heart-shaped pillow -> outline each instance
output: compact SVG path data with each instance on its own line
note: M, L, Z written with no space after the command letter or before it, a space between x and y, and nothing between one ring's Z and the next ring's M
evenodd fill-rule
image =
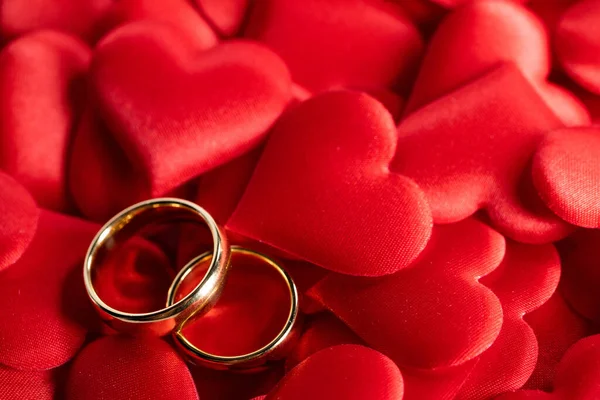
M47 400L51 400L55 399L56 388L55 377L55 371L28 371L18 370L3 366L0 366L0 386L2 389L3 400L21 400L26 399Z
M47 211L42 211L36 235L18 262L0 274L0 337L2 337L2 350L0 354L0 363L20 369L37 370L50 369L65 363L73 357L83 344L91 324L98 320L90 302L86 295L81 275L81 265L87 249L98 227L88 222Z
M456 224L436 226L426 249L412 266L388 276L375 278L352 277L332 273L311 289L308 294L313 299L321 303L343 321L370 346L387 355L402 368L406 367L432 369L460 365L478 356L490 347L500 332L503 319L502 304L491 290L480 283L479 279L498 267L504 256L505 240L501 235L482 223L473 219L468 219Z
M382 105L367 95L356 92L332 92L317 96L299 105L280 120L274 129L243 196L227 225L230 230L258 241L264 242L288 253L333 271L354 275L374 276L390 274L409 265L423 249L430 235L431 223L429 208L419 188L409 179L389 172L388 164L395 151L396 131L392 117Z
M597 293L597 289L600 284L600 261L598 257L598 249L600 245L600 230L583 230L579 231L560 243L561 255L563 262L563 276L561 284L561 291L568 304L580 315L596 323L600 322L600 299Z
M198 13L188 1L184 0L171 0L167 2L152 0L121 0L112 4L103 17L99 29L105 33L123 24L135 21L146 20L150 20L167 24L176 29L181 34L190 41L190 45L195 47L199 50L207 49L217 44L218 39L215 33L208 24Z
M591 400L600 398L600 364L600 335L595 335L583 339L578 342L569 349L560 363L554 383L554 389L552 393L548 393L540 391L519 391L512 393L508 393L497 398L499 400L571 400L576 399L587 400Z
M557 287L561 271L558 253L552 244L538 245L527 245L509 241L507 245L506 254L500 266L487 276L482 278L481 282L492 290L502 303L503 317L502 328L498 337L489 349L482 353L475 368L471 371L455 400L479 398L491 398L506 391L521 388L527 381L533 372L538 356L538 344L534 330L523 320L524 316L544 304L551 296Z
M551 210L564 220L575 225L590 228L600 228L600 202L598 196L598 189L600 181L600 128L594 127L581 127L558 130L547 136L537 149L533 161L533 181L541 197Z
M69 211L69 202L67 198L67 158L75 123L81 112L81 105L85 100L85 77L90 57L90 49L72 36L50 31L40 31L22 37L10 43L0 54L0 167L14 177L30 191L42 207L59 211Z
M214 27L222 36L229 37L236 35L245 19L250 4L250 0L193 0L199 10L202 14Z
M589 116L580 101L564 89L546 81L550 66L547 35L543 25L535 15L522 6L510 1L486 0L470 2L452 12L439 26L431 40L405 111L409 113L481 76L500 63L510 62L515 64L553 111L566 125L581 125L589 123Z
M518 241L533 243L549 242L566 236L572 229L545 206L533 188L529 169L531 157L547 132L563 126L540 98L530 84L513 65L504 64L475 81L411 114L398 127L399 139L395 158L390 169L414 179L425 192L436 223L450 223L462 220L481 209L485 209L494 227L502 233Z
M410 86L424 47L420 34L411 22L393 7L386 7L385 2L357 0L335 0L331 1L313 0L264 0L255 3L251 8L244 31L244 36L263 42L281 56L289 67L295 81L314 93L333 88L358 88L368 90L386 88L398 85Z
M266 396L265 400L303 400L307 399L320 400L340 399L351 400L368 400L372 399L387 400L402 400L404 391L402 375L395 364L386 356L366 347L355 345L341 345L319 351L305 360L289 372L272 392Z
M524 319L534 332L538 343L538 356L535 369L523 388L550 391L557 367L565 352L577 341L594 333L592 323L575 312L565 301L560 290L557 290L549 300L536 310L524 316Z
M0 40L17 36L32 31L43 29L53 29L74 34L91 41L96 37L96 25L113 2L112 0L34 0L12 0L0 2Z
M132 163L106 127L101 118L89 107L84 112L77 128L71 150L71 156L69 164L69 189L78 208L88 218L98 221L106 221L121 210L135 203L150 198L150 192L149 183L143 178L144 174L139 167Z
M146 186L148 191L138 197L146 197L162 195L198 175L228 161L258 145L290 99L290 77L284 64L276 55L261 45L248 42L229 42L199 53L168 26L145 21L129 24L115 31L100 43L94 55L91 72L92 90L98 113L129 160L139 171L130 183L138 187ZM108 191L101 196L110 203L121 194ZM107 175L104 181L119 180L117 176ZM80 156L80 161L85 164L86 156Z
M174 349L160 339L151 337L135 338L114 335L101 338L87 345L78 355L71 366L66 387L66 399L71 400L88 399L92 400L109 399L119 400L126 399L199 400L194 382L186 365Z
M598 27L600 20L600 0L585 0L576 2L562 15L556 28L555 39L555 47L558 59L566 73L581 86L594 93L600 94L600 38Z
M12 178L4 173L0 171L0 271L14 265L27 250L36 233L40 211L36 205L34 200L28 192Z
M312 316L307 320L301 337L293 350L286 359L286 369L290 369L315 353L321 350L338 345L345 344L365 345L363 341L341 321L328 312L322 312Z

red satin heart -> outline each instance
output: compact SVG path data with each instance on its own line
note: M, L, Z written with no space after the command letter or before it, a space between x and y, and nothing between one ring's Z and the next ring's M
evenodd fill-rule
M230 160L257 145L288 102L290 95L290 81L286 67L276 55L258 44L243 42L230 42L201 53L194 52L172 29L145 21L124 26L105 38L96 50L92 65L91 81L101 115L129 161L143 172L136 180L145 182L150 191L147 196L162 195L198 175ZM118 197L119 193L108 192L103 195L109 198Z
M600 166L597 161L600 157L600 128L593 128L573 128L556 131L546 137L537 150L533 162L533 181L541 197L551 210L566 221L575 225L591 228L600 228L600 203L598 199L598 185L600 181Z
M405 391L404 400L441 399L454 399L472 370L473 370L478 363L479 359L475 358L460 365L442 368L428 369L407 368L403 367L402 371L405 382Z
M191 364L189 366L197 388L200 399L237 399L244 400L253 398L258 395L270 392L282 378L284 374L282 366L278 365L260 372L254 372L249 374L223 371L214 370L195 366Z
M26 399L45 400L51 400L55 399L55 384L53 381L53 375L52 371L22 371L9 368L0 365L0 392L3 400L22 400Z
M69 188L79 210L87 217L95 221L104 222L121 210L140 201L150 198L150 189L148 183L139 177L143 174L137 166L130 161L124 151L110 134L104 123L89 107L84 113L79 124L72 146L69 173Z
M262 152L262 148L258 148L233 160L202 175L199 181L198 188L198 192L195 198L195 202L200 205L208 211L218 223L225 224L236 208L253 173L256 164Z
M430 369L463 364L485 351L496 340L502 325L502 308L500 302L491 290L477 281L498 267L504 255L505 242L502 236L482 223L470 219L456 224L436 226L426 249L414 265L389 276L370 279L331 274L319 283L309 292L309 296L322 303L364 340L367 344L389 356L400 366Z
M189 40L191 45L196 47L200 50L207 49L217 44L217 37L211 28L207 23L197 12L187 0L171 0L167 2L163 2L154 0L121 0L114 3L107 11L101 22L103 32L107 32L119 26L133 21L150 20L162 23L167 24L176 29Z
M592 119L592 124L596 126L600 126L600 96L582 90L578 94L579 97L585 105L589 111L590 115Z
M265 400L327 400L334 399L357 400L377 399L384 400L401 400L403 396L403 382L401 373L391 360L376 351L362 346L352 345L341 345L317 352L297 366L287 374L274 390L268 394Z
M558 368L556 377L554 383L554 390L551 394L539 391L520 391L512 393L508 393L497 398L499 400L519 400L523 399L538 400L570 400L574 399L589 400L600 398L600 364L600 335L594 335L581 340L571 347L565 355Z
M70 208L66 190L67 182L67 156L75 123L81 111L80 104L85 100L84 85L91 51L83 43L68 35L50 31L41 31L27 35L12 42L0 53L0 167L21 182L33 195L41 206L58 211L66 211Z
M290 355L286 358L286 368L289 370L318 351L331 347L344 344L349 344L364 345L364 342L351 330L342 322L334 316L327 312L314 315L310 320L306 322L306 327L300 339Z
M66 390L66 400L98 400L109 399L113 400L140 399L173 400L195 400L199 398L193 381L187 366L174 350L165 342L157 338L132 338L121 336L108 336L100 339L86 346L74 361L69 374Z
M529 164L533 153L547 132L562 126L517 69L510 65L503 65L470 84L442 98L414 113L404 120L398 128L399 138L396 156L390 167L394 171L412 178L426 192L435 223L449 223L461 220L481 209L485 209L494 227L504 234L518 241L533 243L548 242L566 236L571 230L568 224L555 216L541 201L530 183Z
M391 7L385 7L384 2L366 2L362 0L305 0L301 2L294 0L266 0L255 3L250 12L245 32L245 36L261 41L277 52L287 62L295 81L316 93L331 88L348 87L374 89L390 87L401 83L409 85L423 50L422 40L418 32L408 19Z
M434 3L438 4L447 8L453 8L463 6L471 1L469 0L430 0ZM517 3L526 3L530 0L508 0L506 1L511 1ZM480 0L475 0L478 1L482 1Z
M53 29L68 32L89 40L95 39L95 25L112 3L112 0L12 0L0 2L0 39L14 37L32 31L40 29Z
M525 320L535 333L538 344L538 356L535 369L524 388L531 389L551 390L553 381L558 364L569 347L579 340L593 333L591 324L573 311L566 303L560 291L556 291L548 301L538 309L524 316Z
M598 256L598 249L600 245L600 230L582 230L571 236L560 244L563 263L563 278L561 284L561 291L569 305L577 312L584 317L596 322L600 322L600 299L597 294L597 289L600 284L600 260Z
M409 179L389 172L387 166L394 152L396 137L394 122L385 108L367 95L351 92L334 92L315 97L301 104L282 118L274 129L241 201L227 225L232 231L270 245L328 269L347 274L367 276L387 275L406 267L422 250L430 236L431 224L428 207L419 188Z
M555 41L555 33L557 25L563 13L573 4L579 0L529 0L527 3L527 7L538 17L545 26L548 33L548 37L551 41Z
M555 47L558 59L566 73L578 83L589 91L600 94L600 31L599 27L600 19L600 0L584 0L576 3L563 14L556 29Z
M479 357L479 361L468 377L455 399L491 398L506 391L520 388L525 384L533 372L538 358L538 343L533 329L523 320L523 316L541 306L549 299L557 287L560 275L560 260L554 246L550 244L534 246L508 242L506 253L502 264L489 275L481 279L481 282L491 289L501 302L504 315L501 332L490 348Z
M0 336L2 340L2 350L0 354L0 363L20 369L39 370L53 368L70 360L82 345L91 322L96 320L95 313L86 295L81 277L81 266L86 250L94 235L97 227L92 224L70 217L45 211L41 215L36 235L25 253L15 265L0 274Z
M393 0L409 18L412 21L422 29L426 34L426 36L432 32L436 28L440 21L445 15L447 10L439 5L427 0L413 0L409 1L401 0Z
M548 105L566 125L579 125L589 123L589 116L580 102L571 94L546 82L550 64L548 49L548 40L543 26L536 16L521 6L508 1L472 1L452 13L441 23L431 40L405 112L409 113L479 77L502 62L512 62L531 82ZM475 46L472 38L477 38Z
M229 37L236 35L243 24L248 9L250 5L250 0L193 0L200 11L208 21L210 21L222 36Z
M27 249L35 234L39 216L39 210L36 205L34 200L28 192L12 178L0 171L0 271L14 264L23 254Z

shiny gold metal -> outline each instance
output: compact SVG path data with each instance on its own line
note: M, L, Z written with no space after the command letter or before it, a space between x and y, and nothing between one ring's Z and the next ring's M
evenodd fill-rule
M84 261L83 276L87 293L101 316L110 326L119 331L138 334L164 335L180 328L181 324L206 312L217 300L224 284L229 267L230 248L225 234L206 210L191 202L175 198L159 198L138 203L122 211L104 225L91 243ZM151 223L191 222L208 225L213 241L213 250L209 253L213 258L204 278L189 294L179 301L160 310L144 313L131 313L120 311L109 306L99 297L94 288L93 281L97 266L111 249L132 237L142 228ZM197 257L184 266L183 270L192 268L199 263L201 257Z
M299 336L300 324L299 302L297 289L291 277L280 265L270 258L260 253L237 246L231 246L232 257L236 253L256 258L276 270L283 279L289 291L290 299L290 308L286 323L276 337L265 346L250 353L236 356L221 356L208 353L200 349L189 341L181 331L189 321L182 322L173 332L174 341L179 349L187 358L190 362L214 369L244 372L261 370L268 367L272 363L285 357ZM169 289L167 305L169 306L174 303L181 284L190 273L198 266L212 257L212 253L205 253L195 259L195 263L190 263L180 270Z

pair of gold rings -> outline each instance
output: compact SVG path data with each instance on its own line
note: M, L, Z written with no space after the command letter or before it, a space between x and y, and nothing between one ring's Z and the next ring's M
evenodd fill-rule
M189 201L173 198L162 198L145 201L134 205L116 215L103 226L92 241L85 258L83 272L84 282L88 295L103 320L115 330L136 335L161 335L172 334L176 345L191 362L216 369L239 370L262 369L272 362L284 357L298 335L299 317L298 294L296 287L290 275L276 262L263 254L237 246L230 246L225 232L204 209ZM110 306L100 298L94 287L94 281L98 271L97 267L113 248L131 238L150 224L159 224L169 222L188 222L207 225L212 237L213 245L212 251L199 255L187 263L176 275L168 291L166 307L155 311L143 313L131 313L118 310ZM279 333L265 346L250 353L233 356L222 356L208 353L191 343L182 332L184 327L206 313L217 302L225 284L231 264L231 257L236 254L251 257L273 268L279 273L289 291L290 305L287 321ZM210 259L210 263L202 280L186 295L178 300L178 294L183 282L199 265L205 265Z

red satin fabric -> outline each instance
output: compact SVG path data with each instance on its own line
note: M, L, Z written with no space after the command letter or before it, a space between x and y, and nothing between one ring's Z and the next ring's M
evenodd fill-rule
M0 0L0 399L204 399L341 399L426 400L541 399L586 400L600 398L599 196L600 118L599 0L302 0L76 0ZM81 275L82 260L95 232L110 216L135 202L158 196L179 196L199 203L225 228L231 241L275 257L297 282L304 320L299 341L287 356L265 371L243 374L205 369L187 362L177 352L170 338L126 337L102 324L86 295ZM237 256L224 295L210 312L184 329L193 344L222 356L249 352L267 344L282 328L289 310L289 297L280 277L265 265ZM101 299L124 311L143 312L162 308L173 276L182 265L210 247L210 236L193 225L158 226L131 240L105 259L94 282Z

